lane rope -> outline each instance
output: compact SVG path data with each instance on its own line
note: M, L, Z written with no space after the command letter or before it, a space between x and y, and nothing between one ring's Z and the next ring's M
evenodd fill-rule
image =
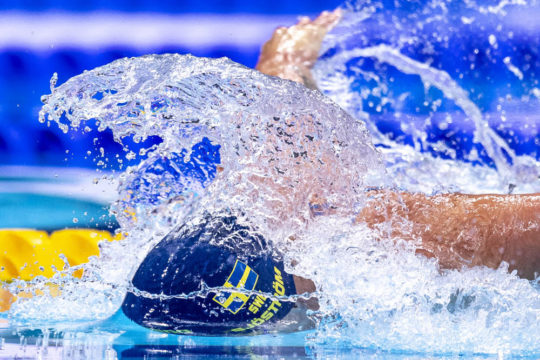
M17 298L1 285L16 280L30 281L37 276L43 276L50 279L58 270L62 270L66 266L65 259L70 266L76 266L88 262L90 257L100 255L98 242L119 240L122 238L122 234L114 235L105 230L85 229L66 229L55 231L49 234L45 231L30 229L0 229L0 312L8 310ZM84 271L80 269L72 274L80 278Z

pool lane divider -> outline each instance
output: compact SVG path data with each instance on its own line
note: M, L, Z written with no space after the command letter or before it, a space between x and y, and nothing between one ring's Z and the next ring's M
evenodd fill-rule
M22 291L15 296L2 286L3 283L9 283L15 280L29 281L38 276L42 276L46 278L52 278L57 271L65 269L65 259L70 266L77 266L88 262L91 256L100 256L98 242L119 240L122 238L121 234L113 235L108 231L91 229L67 229L55 231L49 234L47 231L28 229L0 229L0 312L9 310L16 297L32 297L31 293ZM53 284L49 284L49 291L52 295L59 294L59 289ZM84 269L79 269L73 272L73 276L81 278ZM41 293L36 290L37 295Z

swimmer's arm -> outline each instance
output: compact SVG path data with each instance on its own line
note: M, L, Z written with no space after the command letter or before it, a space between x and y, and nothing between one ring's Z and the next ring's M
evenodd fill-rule
M341 12L339 9L332 12L323 12L319 17L312 21L306 17L301 18L298 24L287 28L283 27L276 29L271 39L263 45L256 69L266 74L302 83L310 88L316 88L315 82L312 77L311 70L318 56L322 41L327 32L338 22L341 16Z
M372 192L367 205L356 217L357 222L365 223L372 228L385 232L392 237L415 241L418 247L418 252L429 257L437 258L441 266L447 268L457 268L484 265L495 269L504 261L510 265L510 270L516 269L521 277L533 278L535 272L540 272L540 194L514 195L480 195L450 194L427 196L422 194L400 193L383 190ZM406 220L403 224L400 218Z

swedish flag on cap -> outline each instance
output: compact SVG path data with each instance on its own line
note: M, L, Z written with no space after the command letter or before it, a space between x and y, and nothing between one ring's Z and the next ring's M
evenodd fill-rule
M284 271L282 258L269 248L265 240L251 227L239 224L236 216L223 216L207 216L199 222L179 227L163 239L147 256L135 274L132 284L142 292L128 293L122 306L124 313L132 320L143 326L170 333L192 333L205 335L238 334L242 335L263 332L271 324L283 318L294 305L281 297L297 293L292 276ZM144 297L144 293L167 295Z
M228 287L249 290L254 290L256 284L258 279L258 274L247 265L237 260L233 269L229 277L223 287ZM249 296L242 292L230 292L222 291L212 299L235 315L245 304L249 298Z

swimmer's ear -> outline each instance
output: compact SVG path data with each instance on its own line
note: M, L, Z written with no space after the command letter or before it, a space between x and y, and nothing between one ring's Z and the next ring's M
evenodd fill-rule
M307 86L312 87L316 87L311 74L311 69L318 57L322 42L327 32L337 24L342 15L342 11L338 9L332 12L324 12L313 21L306 17L302 17L297 24L288 28L282 27L275 30L271 39L264 44L257 64L256 69L268 75L272 75L302 83Z

